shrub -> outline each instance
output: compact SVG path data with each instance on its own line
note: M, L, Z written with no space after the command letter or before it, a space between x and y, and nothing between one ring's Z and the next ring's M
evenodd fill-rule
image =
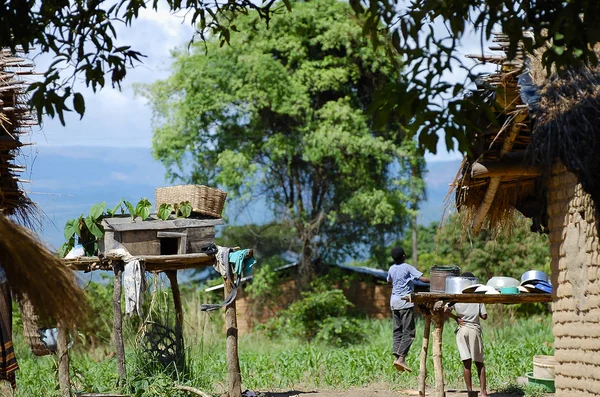
M315 339L322 341L328 344L340 347L345 347L351 344L359 343L364 339L365 334L358 320L353 318L337 317L325 319L321 324L321 328L317 333Z
M333 289L323 283L313 284L314 292L302 292L302 298L290 305L287 309L280 312L278 317L273 318L261 327L269 336L280 336L284 333L307 340L320 340L330 344L341 346L362 341L364 335L357 320L352 317L350 310L353 306L339 289Z

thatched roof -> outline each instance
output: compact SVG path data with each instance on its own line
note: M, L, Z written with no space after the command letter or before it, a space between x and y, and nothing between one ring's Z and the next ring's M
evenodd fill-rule
M19 174L25 170L15 162L23 143L18 139L22 134L30 132L31 126L36 124L36 119L30 112L26 92L28 84L23 77L33 73L33 65L24 58L14 54L5 49L0 49L0 265L4 268L11 290L19 296L28 299L41 319L59 323L66 328L84 324L86 311L86 298L84 293L77 285L72 271L62 264L58 258L42 246L30 231L10 221L4 214L30 224L30 215L35 206L26 195L20 185Z
M0 211L7 215L15 216L19 219L27 221L30 212L34 207L32 203L27 197L20 185L20 175L25 169L16 163L16 158L23 143L19 142L22 134L30 132L31 126L36 124L36 118L30 113L26 92L28 84L24 78L33 73L33 64L18 54L13 54L9 49L0 49Z
M455 180L457 208L467 214L466 218L476 234L484 226L493 228L512 218L507 214L516 209L533 220L532 231L547 231L546 184L553 163L558 159L578 177L583 187L592 197L597 206L600 202L600 158L597 154L600 144L600 67L585 66L556 73L548 77L538 57L520 55L510 62L504 54L489 57L469 56L479 60L498 64L498 71L477 82L477 89L472 95L482 98L483 102L470 117L474 126L470 132L471 140L471 153L466 156ZM497 44L489 48L505 52L508 48L507 37L498 33L494 39Z

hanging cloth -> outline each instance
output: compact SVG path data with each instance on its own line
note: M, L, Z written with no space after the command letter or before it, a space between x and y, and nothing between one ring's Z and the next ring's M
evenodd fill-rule
M145 266L137 259L133 259L125 263L123 274L123 284L125 299L125 314L130 317L135 313L141 318L143 318L142 308L143 302L143 294L146 288L146 281L144 276L145 272Z
M227 247L226 252L228 255L228 260L225 261L227 265L225 267L225 274L224 278L232 281L232 289L223 302L219 304L201 304L201 311L213 311L228 305L235 300L244 269L246 268L250 269L256 261L253 257L245 258L249 250L247 249L232 252L231 253ZM217 253L215 261L224 260L220 254L225 254L225 249ZM236 276L234 281L234 275Z

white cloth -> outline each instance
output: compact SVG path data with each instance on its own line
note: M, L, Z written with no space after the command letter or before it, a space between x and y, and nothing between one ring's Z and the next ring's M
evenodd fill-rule
M226 277L227 271L227 267L229 264L229 258L230 248L226 247L218 246L217 244L217 253L215 256L215 262L213 265L214 268L221 276Z
M83 247L79 246L80 247L75 247L70 250L65 257L65 259L73 259L85 256L85 252Z
M146 289L145 270L144 266L138 259L134 259L125 263L123 274L123 283L125 299L125 311L126 315L131 317L135 312L138 316L143 317L142 309L143 301L143 293Z

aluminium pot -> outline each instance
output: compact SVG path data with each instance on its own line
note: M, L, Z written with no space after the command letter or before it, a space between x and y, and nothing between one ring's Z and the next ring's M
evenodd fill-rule
M460 267L453 265L448 266L434 266L430 268L430 292L445 292L445 281L447 277L460 275Z
M445 292L453 294L461 294L464 289L469 286L478 283L478 278L474 277L452 276L448 276L445 281Z
M547 282L548 281L548 277L546 273L542 271L538 270L529 270L524 273L521 277L521 285L529 281L533 281L534 280L539 281L543 281Z

